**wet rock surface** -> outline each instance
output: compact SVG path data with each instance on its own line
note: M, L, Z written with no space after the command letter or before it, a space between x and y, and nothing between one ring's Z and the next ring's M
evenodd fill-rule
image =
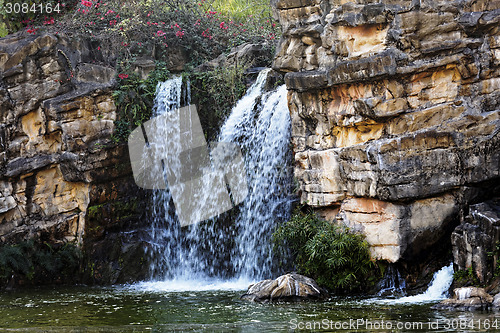
M240 299L256 302L289 301L316 300L326 298L327 294L325 290L318 286L314 280L305 276L293 273L289 273L281 276L274 280L270 279L261 281L255 284L250 285L246 293Z
M415 2L394 0L380 1L309 1L282 0L273 2L275 17L281 21L283 36L272 68L285 73L292 124L292 140L295 157L294 173L300 185L301 201L317 208L326 218L347 224L366 235L374 258L391 262L419 260L442 242L449 243L451 233L467 214L469 205L491 199L500 187L500 3L488 1L423 1Z

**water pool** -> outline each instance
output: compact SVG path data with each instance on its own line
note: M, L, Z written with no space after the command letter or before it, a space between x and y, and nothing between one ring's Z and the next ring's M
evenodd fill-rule
M452 312L431 309L433 302L421 303L403 303L384 298L362 297L335 297L323 302L260 304L251 303L238 299L244 290L173 291L155 290L151 288L123 286L109 288L78 286L28 289L3 292L0 298L0 330L20 332L202 332L279 332L320 330L324 331L393 332L419 331L423 332L492 331L497 320L500 332L500 314L493 312ZM396 325L414 325L401 329ZM489 323L489 330L484 327Z

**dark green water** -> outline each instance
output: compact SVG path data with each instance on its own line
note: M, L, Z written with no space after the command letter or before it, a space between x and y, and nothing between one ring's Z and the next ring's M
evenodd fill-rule
M500 314L494 313L437 311L430 309L431 304L400 304L388 303L382 299L360 298L333 298L325 302L265 304L254 304L239 300L242 291L201 291L167 292L134 290L129 288L95 288L83 287L39 289L3 292L0 298L0 327L1 331L30 332L239 332L286 332L310 328L326 331L403 332L411 331L436 332L500 331ZM413 329L409 326L398 329L398 324L403 325L415 325ZM498 321L498 330L493 328Z

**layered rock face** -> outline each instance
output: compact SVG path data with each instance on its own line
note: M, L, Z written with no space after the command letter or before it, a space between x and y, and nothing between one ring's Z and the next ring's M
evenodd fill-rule
M0 39L0 237L1 243L12 243L32 238L53 244L72 242L82 245L84 238L89 240L87 254L91 256L99 251L110 261L112 242L104 250L99 244L105 238L112 239L113 229L124 223L123 216L136 214L130 208L138 192L132 179L126 146L113 144L111 138L117 113L112 96L112 88L115 83L115 71L105 60L105 56L88 42L70 39L55 35L27 36L20 33ZM93 273L100 271L98 266L92 268ZM116 261L121 249L114 253Z
M274 12L283 26L283 36L274 63L274 69L287 73L285 79L288 88L295 162L295 175L300 185L301 201L317 208L327 217L341 221L366 234L374 258L392 262L415 258L449 235L471 203L486 197L499 189L500 164L500 2L481 0L430 1L374 0L273 0Z

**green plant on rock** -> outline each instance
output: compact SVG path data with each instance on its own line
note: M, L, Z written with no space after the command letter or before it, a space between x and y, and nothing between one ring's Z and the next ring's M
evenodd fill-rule
M337 292L358 291L364 290L373 285L378 279L380 275L376 266L370 257L368 244L362 235L352 232L346 227L337 225L319 218L314 212L310 211L303 213L299 207L293 214L290 220L277 228L273 235L274 249L282 258L290 254L294 259L295 265L299 273L312 277L321 285Z
M135 128L151 118L153 109L157 86L159 82L165 81L169 78L170 74L164 62L157 62L155 70L149 73L147 79L141 79L136 73L124 74L130 70L130 63L127 61L123 61L120 66L121 77L119 78L120 83L117 89L112 93L119 113L118 119L115 123L115 131L113 135L113 140L117 143L126 141L131 131Z
M465 285L470 284L474 286L478 286L478 288L481 284L472 267L468 267L467 269L463 270L459 270L453 273L453 278L458 284Z
M245 71L250 67L250 63L241 63L204 72L198 72L192 73L186 76L191 81L192 102L198 106L198 112L202 126L209 140L214 140L218 130L236 102L245 94L247 88L245 82Z
M500 276L500 259L499 261L500 255L500 241L497 241L494 246L494 247L493 251L489 252L487 252L487 256L489 257L492 262L493 268L493 275L495 278Z
M80 264L81 255L80 251L75 244L69 243L55 247L47 243L37 244L31 240L12 245L4 245L0 247L0 284L8 282L13 277L28 281L39 280L45 282L72 278L74 273L77 271Z

